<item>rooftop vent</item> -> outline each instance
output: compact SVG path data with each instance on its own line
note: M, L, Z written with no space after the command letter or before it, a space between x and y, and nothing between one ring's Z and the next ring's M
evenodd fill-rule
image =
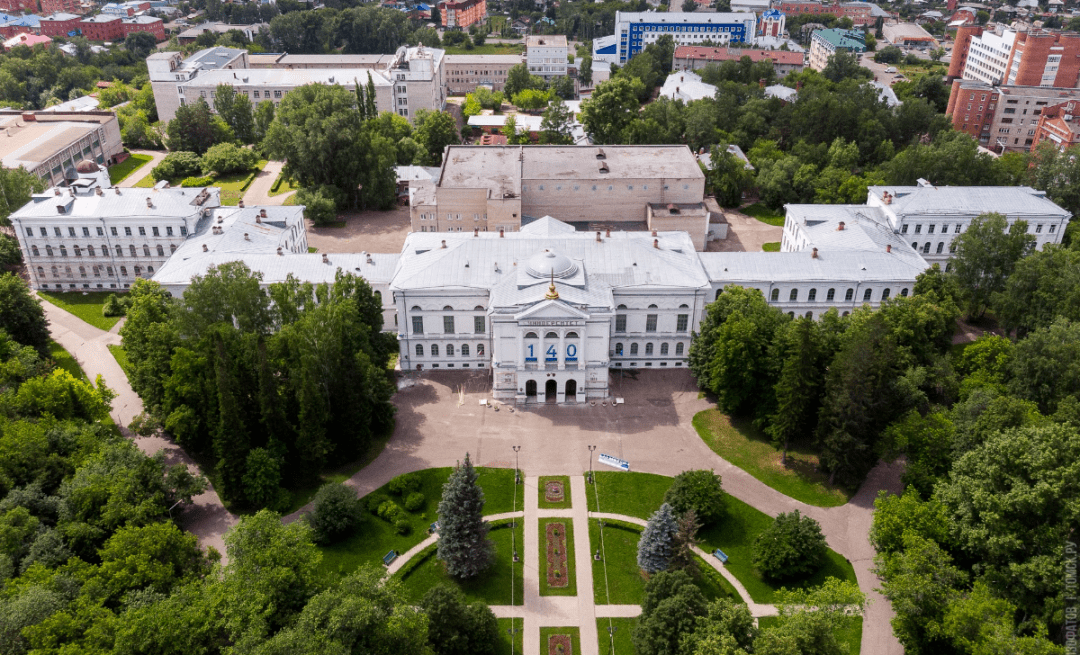
M243 207L244 209L245 205L243 199L240 199L238 202L238 207L242 209Z
M261 209L259 215L262 218L266 218L268 217L266 209Z
M840 221L838 224L837 231L844 231L845 229L845 225L846 225L844 221Z
M248 233L244 233L244 239L250 241L250 238Z
M500 238L504 238L504 230L505 229L501 228L499 230L499 236Z
M812 258L817 259L818 257L818 247L817 249L816 247L812 249Z
M659 248L659 243L658 239L654 239L653 243L653 247L657 249Z
M671 204L668 204L667 208L670 214L678 214L681 212L680 211L677 205L673 203L669 203Z
M601 232L597 230L596 235L596 241L599 242L597 243L602 242L601 236Z
M65 206L63 205L57 205L57 210L59 214L64 214L65 212Z
M886 251L887 253L891 253L892 248L891 244L886 244Z
M103 196L103 190L99 187L95 189L96 193L96 195L101 196Z
M658 237L656 228L651 231L651 236L654 237Z
M119 196L120 194L121 196L121 191L119 187L116 187L115 190L115 194Z
M479 228L478 227L474 227L474 237L478 237L479 232Z
M602 149L604 148L598 148L597 151L596 155L596 159L606 159L606 155L604 150Z
M206 243L202 244L202 248L203 252L208 252L208 247Z
M446 242L447 241L443 240L441 242L441 248L444 249L447 247Z
M277 255L281 256L283 255L283 251L282 247L278 246L276 250Z
M322 256L322 261L325 265L330 263L329 259L328 254L324 253Z
M148 208L153 208L153 203L151 198L147 196L146 201L146 203Z
M63 194L62 193L59 187L55 188L54 193L55 196L60 196Z
M598 169L600 173L605 173L603 174L609 173L609 169L606 163L601 161L600 163L599 161Z

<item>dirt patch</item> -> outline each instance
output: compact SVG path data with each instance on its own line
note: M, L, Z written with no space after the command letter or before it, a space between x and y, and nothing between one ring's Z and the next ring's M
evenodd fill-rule
M407 235L411 228L409 207L397 207L388 211L343 212L339 216L345 223L343 227L315 227L311 221L306 221L309 246L317 248L319 252L334 253L355 253L363 251L375 253L400 253Z
M723 213L729 226L727 238L722 240L712 240L707 243L706 252L761 252L763 244L782 241L783 228L769 225L736 210L724 209Z
M565 588L568 584L566 530L563 523L555 522L546 525L547 584L553 588Z

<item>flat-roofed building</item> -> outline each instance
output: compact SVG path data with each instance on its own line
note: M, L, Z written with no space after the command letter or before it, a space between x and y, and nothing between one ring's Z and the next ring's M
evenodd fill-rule
M530 74L539 76L546 79L567 75L568 59L568 48L566 36L561 35L529 35L526 40L526 61Z
M954 129L969 134L983 146L1000 153L1029 151L1034 145L1039 119L1045 108L1071 100L1080 100L1080 90L1073 88L1061 88L1038 86L1001 85L997 86L976 81L954 80L946 113L951 116Z
M515 66L524 62L522 55L465 55L445 55L444 60L444 75L448 94L464 94L472 92L479 86L489 87L494 91L503 91L509 70Z
M182 45L193 43L201 34L208 33L224 34L232 30L238 30L242 32L249 41L254 39L261 27L269 29L269 25L265 23L247 24L230 24L222 22L206 22L193 26L181 32L177 36L178 42Z
M449 29L464 29L474 24L484 21L487 17L486 0L450 0L438 3L442 27Z
M81 16L77 14L68 12L59 12L40 18L41 33L43 36L54 37L65 37L77 36L79 33Z
M778 77L785 77L788 73L801 71L805 65L804 53L798 52L741 48L701 46L676 46L673 57L673 70L698 70L712 63L719 63L725 61L739 61L744 57L748 57L754 62L771 61Z
M910 46L922 49L937 47L937 40L922 27L913 23L886 24L883 28L883 37L891 44L901 46Z
M855 30L834 29L816 30L811 37L811 43L808 60L809 67L819 72L824 70L829 60L835 53L840 51L858 54L866 51L865 38L862 32Z
M102 165L112 164L115 157L123 152L118 121L114 113L106 111L88 111L65 113L44 111L39 112L0 110L0 136L0 153L0 160L5 168L23 167L52 185L74 178L72 172L80 161L87 159Z
M729 43L750 43L756 32L756 18L754 13L680 12L616 12L614 41L599 39L594 41L594 59L600 59L623 65L650 44L665 35L671 35L676 45L699 45L705 41L725 46Z

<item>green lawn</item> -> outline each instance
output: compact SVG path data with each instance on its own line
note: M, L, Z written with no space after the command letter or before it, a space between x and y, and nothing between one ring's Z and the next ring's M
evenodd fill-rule
M101 312L109 293L97 292L91 292L84 294L80 292L60 293L37 291L38 296L56 306L74 315L87 323L102 330L109 331L122 317L105 317Z
M259 171L267 164L267 160L260 160L251 171L220 176L214 175L213 180L208 186L221 187L221 206L236 206L246 190L250 185ZM148 176L135 185L136 187L147 188L153 187L157 182L152 176ZM179 187L183 179L169 179L170 187Z
M460 46L443 46L447 54L458 55L519 54L524 52L524 44L485 44L481 46L474 46L471 50Z
M417 511L407 514L413 529L409 535L399 535L390 523L366 511L360 528L353 536L336 544L321 548L323 555L321 569L328 573L348 574L363 564L376 563L389 551L393 549L402 554L425 539L429 525L437 520L437 507L442 491L442 486L448 478L451 471L450 467L421 470L415 473L421 480L419 491L425 495L425 505ZM477 467L478 481L485 494L484 514L494 514L513 511L513 470L507 469ZM376 494L384 494L402 506L405 499L389 494L387 484L362 499L366 500ZM301 495L298 491L293 497Z
M498 522L490 532L488 537L495 543L495 561L491 568L475 578L462 582L448 576L441 561L436 556L436 544L432 545L419 555L415 567L406 566L400 575L407 597L414 601L419 601L429 589L440 583L456 585L462 590L468 602L480 601L492 605L521 605L523 601L523 586L522 562L512 563L513 538L520 552L522 548L523 522L518 518L516 528L510 528L507 520Z
M131 375L131 364L122 345L109 344L107 347L114 357L121 368L129 378Z
M781 213L777 213L762 203L759 202L740 209L741 212L769 225L778 226L783 227L785 216Z
M823 583L828 576L857 583L853 567L845 558L834 551L828 549L825 563L818 572L806 579L780 582L765 580L752 564L753 546L756 536L772 525L772 518L726 493L724 499L724 514L716 524L703 529L698 535L700 548L711 553L718 547L730 557L725 566L744 586L754 601L760 603L774 603L776 591L783 585L790 589L816 587Z
M581 651L580 636L578 627L542 627L540 631L540 639L541 655L546 655L550 652L548 648L548 641L550 636L557 635L569 635L571 638L571 653L574 655L579 655ZM568 653L565 655L572 655Z
M133 154L124 161L109 168L110 184L116 185L133 174L154 158L150 155L137 154Z
M861 647L863 616L853 616L844 618L844 625L836 630L835 634L843 652L853 655L859 655ZM779 617L763 617L758 619L759 628L763 630L777 626L780 621Z
M275 196L291 192L298 189L300 187L292 185L292 181L284 177L284 174L280 174L275 183L279 185L276 191L272 190L268 192L269 197Z
M576 577L574 540L573 533L573 521L568 518L548 518L539 520L539 535L540 545L539 552L540 596L576 596ZM547 547L546 526L553 523L563 524L565 531L565 542L567 553L567 585L563 587L553 587L549 586L546 573L548 569L546 553Z
M832 507L843 505L850 499L850 494L841 488L828 486L826 474L817 471L818 461L816 453L801 447L789 448L787 467L780 465L781 453L770 442L746 420L732 419L716 409L699 412L693 419L693 424L699 435L712 450L729 462L751 474L757 479L780 492L802 502L815 506Z
M762 250L765 252L780 252L781 243L778 242L763 243Z
M632 642L632 633L637 624L638 618L596 618L597 624L600 655L635 655L636 651ZM614 628L613 632L609 632L609 628Z
M497 619L500 638L495 650L496 655L522 655L523 651L523 619L519 618L505 618L503 619ZM516 632L511 633L511 630L516 630Z
M605 513L617 513L644 519L648 519L662 504L664 494L672 483L673 478L653 474L612 471L595 471L596 484L586 484L589 511L597 511L596 496L599 492L599 511Z
M317 247L310 247L309 245L308 249L308 253L310 254L319 252Z
M49 345L49 353L58 368L65 370L77 379L87 381L87 377L81 367L72 355L57 342L50 340Z
M538 492L539 498L539 508L544 509L569 509L572 505L569 476L543 476L539 478ZM564 500L559 502L550 502L545 499L545 484L550 481L559 481L563 483L564 493Z

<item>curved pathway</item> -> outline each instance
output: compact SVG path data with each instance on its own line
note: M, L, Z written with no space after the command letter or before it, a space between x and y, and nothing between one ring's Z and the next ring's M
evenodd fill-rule
M148 150L131 150L132 154L139 154L151 156L151 160L145 163L130 175L115 186L123 188L129 188L133 187L149 175L154 167L160 163L168 153L166 151Z

